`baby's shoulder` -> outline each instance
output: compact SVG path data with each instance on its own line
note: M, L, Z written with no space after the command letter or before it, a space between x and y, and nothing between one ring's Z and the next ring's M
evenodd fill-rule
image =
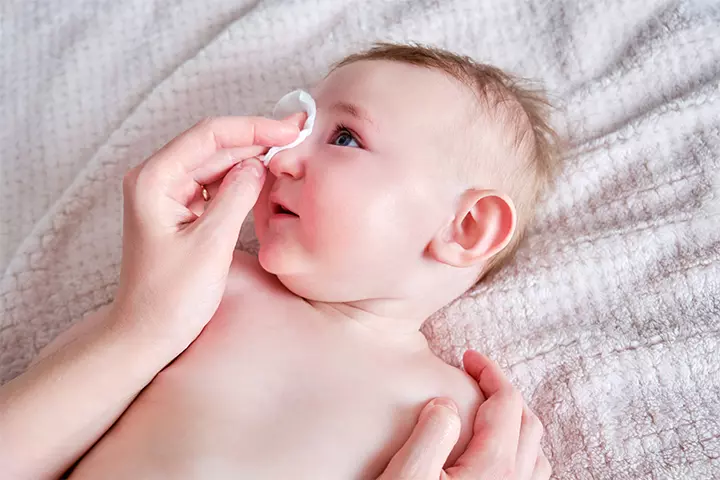
M428 385L431 390L425 393L431 398L444 397L452 399L457 406L462 425L460 437L449 458L449 464L453 463L464 450L472 435L474 421L478 408L485 399L476 381L462 370L446 363L434 355L425 367L429 372Z
M437 357L433 355L432 368L435 379L434 383L438 391L438 395L448 396L456 402L463 413L463 409L475 411L482 401L484 401L484 397L476 381L461 369L446 363Z
M466 420L471 420L479 405L484 401L484 397L476 381L461 369L445 362L436 356L429 349L420 356L416 356L412 362L408 362L410 370L405 373L412 379L412 386L420 396L428 399L440 397L447 397L452 399L457 405L464 424Z

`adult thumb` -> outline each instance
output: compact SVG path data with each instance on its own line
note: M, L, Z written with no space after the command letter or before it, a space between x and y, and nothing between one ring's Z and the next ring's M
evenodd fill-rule
M410 437L405 444L394 456L383 473L378 480L435 480L440 479L443 467L460 436L461 422L455 405L450 399L438 398L428 403L421 412L418 422Z
M210 231L213 235L228 239L234 246L243 223L252 208L257 200L266 176L265 167L258 158L254 157L244 160L236 165L227 172L214 196L211 200L207 208L198 221L200 228Z

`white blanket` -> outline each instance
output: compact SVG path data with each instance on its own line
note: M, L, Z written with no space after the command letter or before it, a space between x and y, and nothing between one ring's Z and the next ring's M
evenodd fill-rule
M425 332L441 356L454 363L468 346L484 351L501 363L547 426L545 445L558 479L720 479L720 374L719 370L720 264L720 13L716 2L683 3L664 0L419 0L313 1L185 0L69 1L7 0L0 4L0 193L0 383L20 373L38 349L87 312L110 300L117 282L121 233L121 178L124 172L198 119L217 114L267 114L280 95L320 80L330 63L377 39L434 43L545 82L563 109L558 118L571 145L557 190L543 201L536 224L515 263L426 323ZM240 242L251 244L247 228Z

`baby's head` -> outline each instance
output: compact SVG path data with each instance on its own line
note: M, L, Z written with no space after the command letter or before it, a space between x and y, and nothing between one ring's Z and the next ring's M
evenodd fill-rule
M255 209L255 229L260 243L259 260L264 269L276 275L292 291L307 299L335 302L426 297L440 306L463 292L491 269L496 268L513 253L531 220L538 195L552 178L555 162L555 134L546 122L547 104L541 95L519 86L517 80L497 69L445 51L417 46L381 44L370 50L344 58L311 92L317 103L317 117L312 135L296 148L278 153L270 162L268 179Z

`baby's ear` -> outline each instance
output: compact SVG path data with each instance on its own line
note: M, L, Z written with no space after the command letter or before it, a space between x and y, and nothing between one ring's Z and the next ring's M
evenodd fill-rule
M517 220L516 210L512 201L508 196L496 191L471 189L465 192L461 198L453 219L430 241L429 254L438 261L457 267L471 267L484 263L506 247L515 233Z

